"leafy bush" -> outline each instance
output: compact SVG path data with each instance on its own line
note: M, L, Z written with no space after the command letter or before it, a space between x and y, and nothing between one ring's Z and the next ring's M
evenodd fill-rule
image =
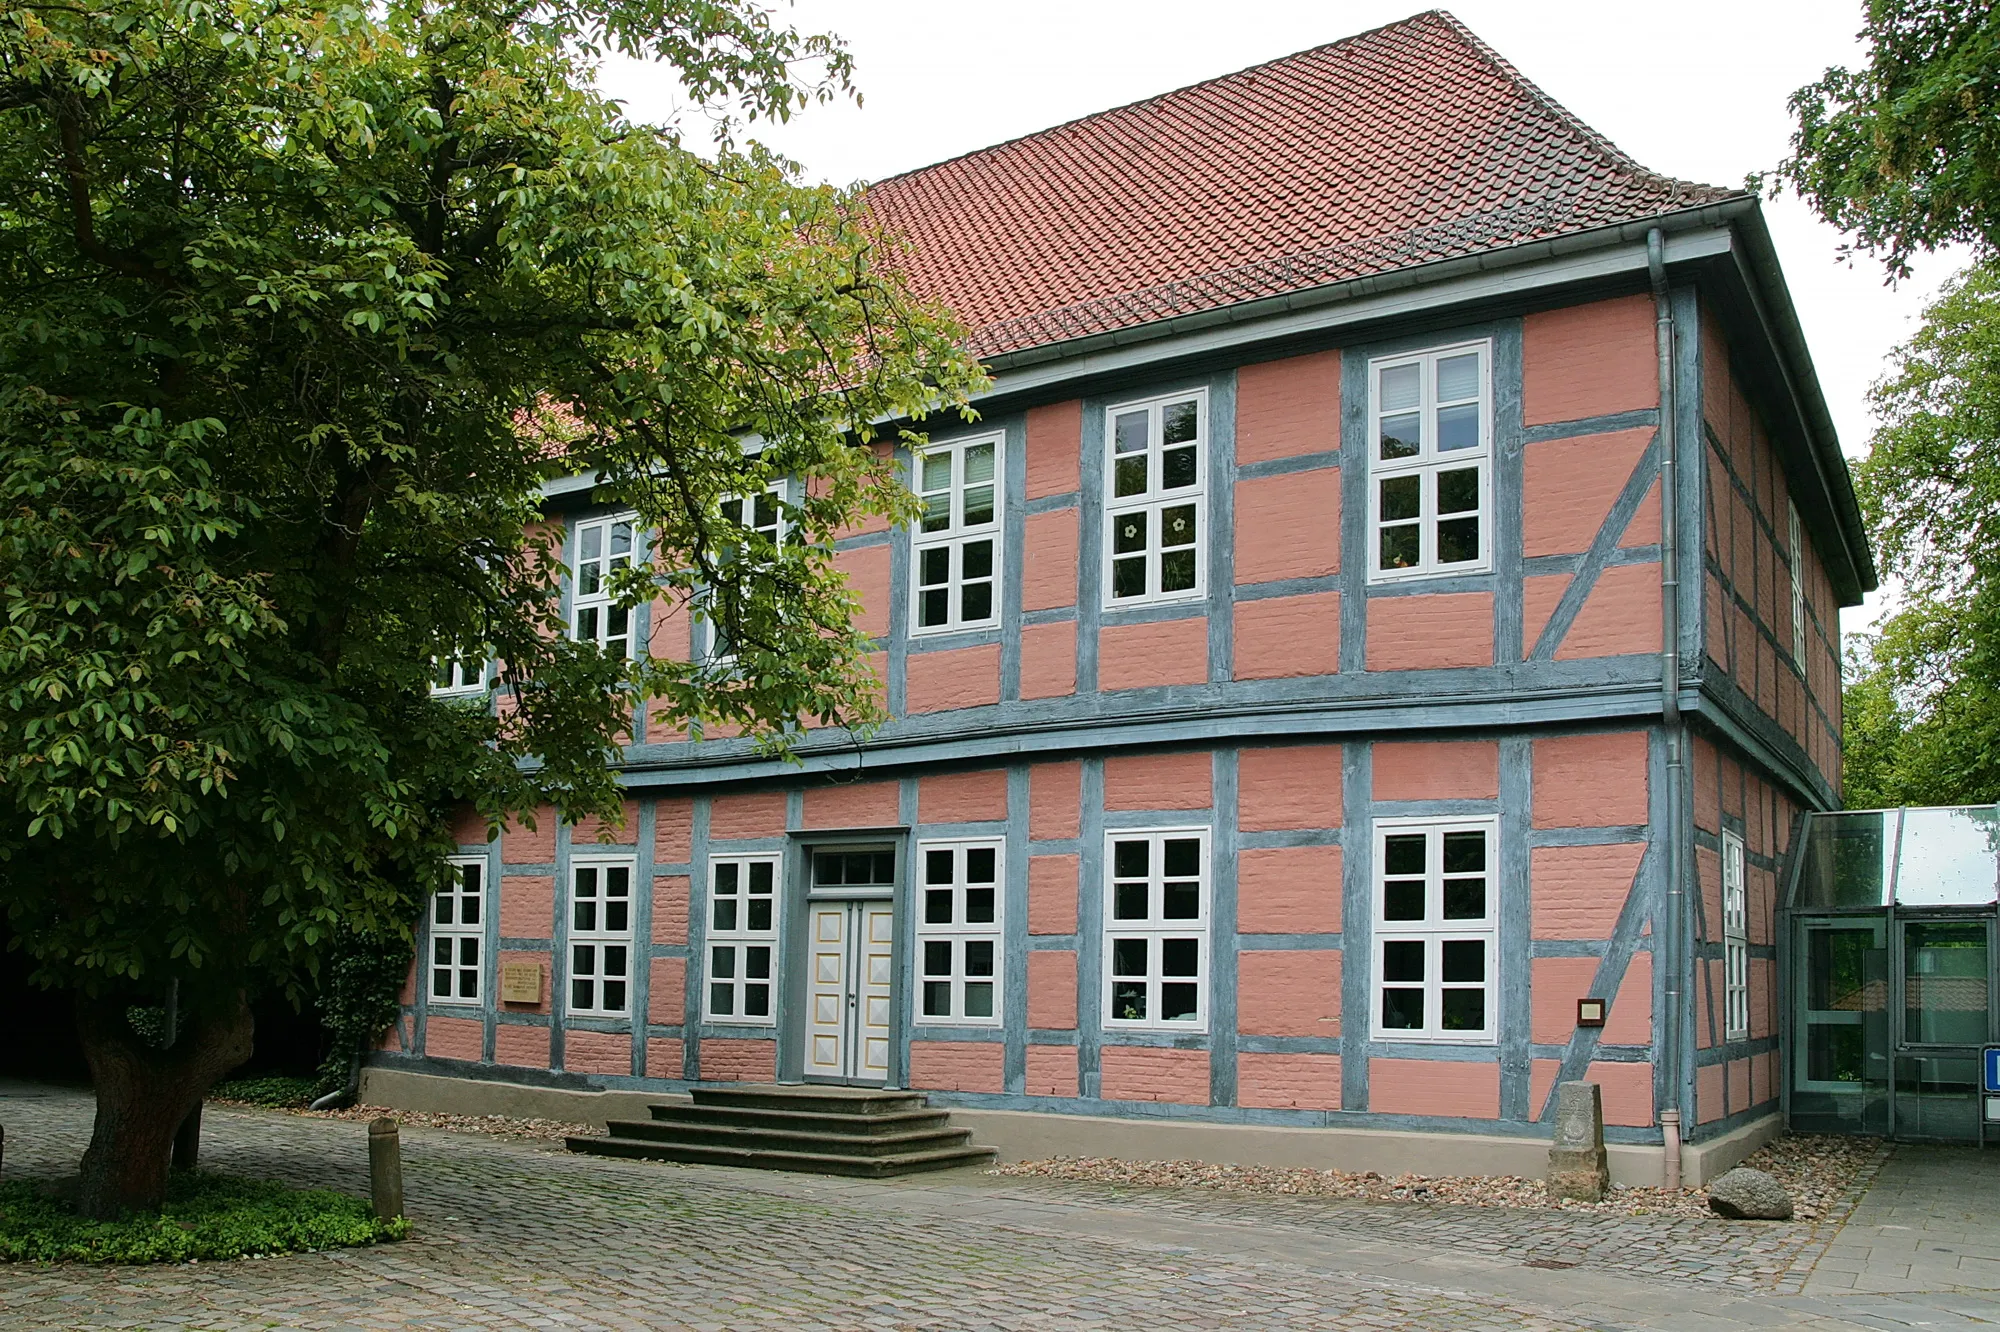
M325 1190L297 1190L275 1182L244 1180L204 1172L174 1173L166 1204L158 1214L135 1214L116 1222L95 1222L75 1216L65 1200L43 1187L20 1181L0 1182L0 1262L152 1263L242 1258L246 1256L357 1246L404 1238L410 1229L407 1219L377 1220L366 1202Z
M318 1094L318 1084L315 1078L284 1076L268 1076L227 1081L214 1085L208 1094L211 1098L244 1102L257 1105L281 1108L303 1108Z

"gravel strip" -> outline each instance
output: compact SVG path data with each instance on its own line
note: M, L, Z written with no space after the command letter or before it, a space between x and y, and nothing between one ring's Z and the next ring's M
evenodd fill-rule
M509 1140L528 1140L560 1143L570 1136L604 1136L603 1126L541 1119L491 1115L477 1116L415 1111L373 1106L357 1105L343 1109L319 1111L284 1108L275 1112L308 1118L369 1121L386 1116L401 1125L483 1134ZM243 1109L270 1111L273 1107L216 1098L209 1103Z
M988 1173L1149 1187L1202 1188L1241 1193L1361 1199L1384 1202L1419 1202L1482 1207L1534 1208L1616 1215L1711 1216L1703 1190L1615 1186L1601 1204L1549 1199L1543 1180L1518 1177L1452 1177L1212 1164L1188 1161L1128 1161L1105 1158L1058 1157L997 1165ZM1879 1144L1871 1138L1785 1136L1759 1150L1742 1164L1771 1173L1793 1195L1797 1220L1814 1222L1829 1214L1876 1156Z

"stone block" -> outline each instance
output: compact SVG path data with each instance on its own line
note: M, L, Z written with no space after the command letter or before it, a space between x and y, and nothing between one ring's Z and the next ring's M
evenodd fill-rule
M1708 1200L1711 1210L1723 1217L1733 1219L1790 1220L1794 1214L1792 1198L1774 1177L1762 1171L1738 1166L1722 1175L1709 1184Z
M1602 1104L1599 1086L1585 1080L1558 1084L1554 1128L1549 1157L1547 1182L1550 1198L1600 1202L1609 1186L1608 1158L1604 1144Z

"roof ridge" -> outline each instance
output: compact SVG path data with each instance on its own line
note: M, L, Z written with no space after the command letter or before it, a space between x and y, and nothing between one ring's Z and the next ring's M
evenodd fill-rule
M1122 104L1101 109L1010 138L886 176L867 185L865 191L1043 137L1088 122L1109 117L1263 69L1304 59L1376 36L1390 30L1416 26L1425 20L1441 19L1466 36L1472 36L1467 28L1446 10L1432 8L1325 43L1204 78ZM1480 49L1498 62L1499 58L1473 38ZM1524 83L1529 83L1506 65L1506 72ZM1575 120L1557 106L1562 115Z

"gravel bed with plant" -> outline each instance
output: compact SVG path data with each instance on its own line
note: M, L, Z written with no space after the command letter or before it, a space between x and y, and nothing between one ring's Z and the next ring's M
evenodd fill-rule
M401 1125L483 1134L504 1139L561 1142L569 1136L602 1136L603 1127L545 1119L492 1115L468 1115L416 1111L364 1105L317 1111L306 1108L312 1088L311 1080L277 1078L219 1084L211 1093L208 1103L235 1108L275 1109L310 1118L324 1118L368 1122L386 1116Z
M1146 1187L1212 1189L1240 1193L1513 1208L1543 1208L1622 1215L1711 1216L1704 1191L1696 1188L1614 1187L1601 1204L1551 1199L1542 1180L1519 1177L1440 1176L1235 1165L1182 1161L1129 1161L1105 1158L1060 1157L993 1166L991 1174ZM1768 1144L1741 1164L1771 1173L1793 1196L1796 1220L1811 1222L1830 1217L1876 1162L1882 1146L1873 1139L1826 1136L1788 1135Z

